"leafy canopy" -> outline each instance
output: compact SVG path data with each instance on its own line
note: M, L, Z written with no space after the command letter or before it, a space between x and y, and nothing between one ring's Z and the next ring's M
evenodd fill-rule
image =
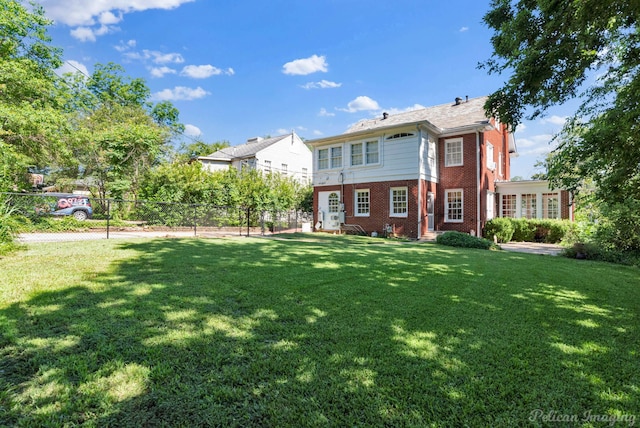
M559 137L560 145L549 161L549 177L554 185L561 185L571 190L578 190L584 178L590 178L598 185L598 197L615 204L629 198L640 199L640 75L640 32L637 25L640 15L640 3L636 0L593 0L571 1L539 0L493 0L484 21L495 32L491 40L495 56L479 66L493 73L509 73L510 77L502 88L490 95L485 107L488 113L498 117L514 129L528 111L528 118L532 119L541 115L551 106L580 96L581 104L575 115L566 125Z

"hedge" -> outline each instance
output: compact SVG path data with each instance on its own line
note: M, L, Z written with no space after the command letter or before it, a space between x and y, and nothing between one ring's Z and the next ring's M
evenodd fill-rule
M486 223L484 230L483 236L488 239L493 240L494 235L498 241L503 243L512 241L536 242L557 243L561 241L576 228L575 223L567 220L543 219L533 219L500 217L493 219Z
M476 237L465 233L454 231L449 231L437 236L436 243L449 246L467 248L492 249L500 249L493 242L487 239Z

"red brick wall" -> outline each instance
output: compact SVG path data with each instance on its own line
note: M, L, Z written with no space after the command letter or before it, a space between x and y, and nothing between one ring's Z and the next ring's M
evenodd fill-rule
M476 212L477 196L476 184L477 180L476 173L476 133L444 138L440 138L438 143L440 180L436 194L435 207L435 229L441 231L454 230L464 232L469 232L476 229L476 222L477 216ZM463 223L457 223L445 222L445 190L463 189ZM463 141L463 166L445 167L445 140L462 137Z
M389 224L396 235L414 238L418 238L418 180L401 180L399 181L346 184L342 186L326 186L314 188L314 223L317 222L318 202L318 193L326 191L340 191L345 208L345 223L350 224L359 224L369 235L375 231L379 234L383 234L385 225ZM390 217L390 190L394 187L407 187L408 193L408 217ZM355 206L354 199L356 189L369 189L370 201L370 213L368 217L354 215Z

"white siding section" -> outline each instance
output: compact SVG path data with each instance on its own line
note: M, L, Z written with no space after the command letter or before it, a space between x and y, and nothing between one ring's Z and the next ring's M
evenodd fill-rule
M309 172L312 167L312 152L295 133L286 137L266 148L256 153L256 158L257 168L263 170L265 161L271 161L271 170L274 172L280 172L282 163L287 165L287 176L300 180L302 179L302 171L305 167Z
M317 186L371 182L380 182L398 180L416 180L419 176L420 133L414 128L406 132L414 134L413 136L387 140L388 135L381 134L355 140L347 140L316 147L314 153L313 176L313 184ZM379 163L372 165L350 166L351 143L362 143L376 139L379 143ZM318 149L336 146L341 145L343 149L343 167L338 169L317 170L317 153Z

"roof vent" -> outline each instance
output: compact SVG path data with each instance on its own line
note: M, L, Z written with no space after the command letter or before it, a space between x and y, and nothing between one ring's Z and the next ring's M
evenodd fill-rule
M254 137L247 140L247 144L258 143L264 140L263 139L262 137Z
M389 117L389 113L385 112L383 112L383 120L388 118Z
M458 97L456 97L455 100L455 105L459 105L461 104L462 98Z

